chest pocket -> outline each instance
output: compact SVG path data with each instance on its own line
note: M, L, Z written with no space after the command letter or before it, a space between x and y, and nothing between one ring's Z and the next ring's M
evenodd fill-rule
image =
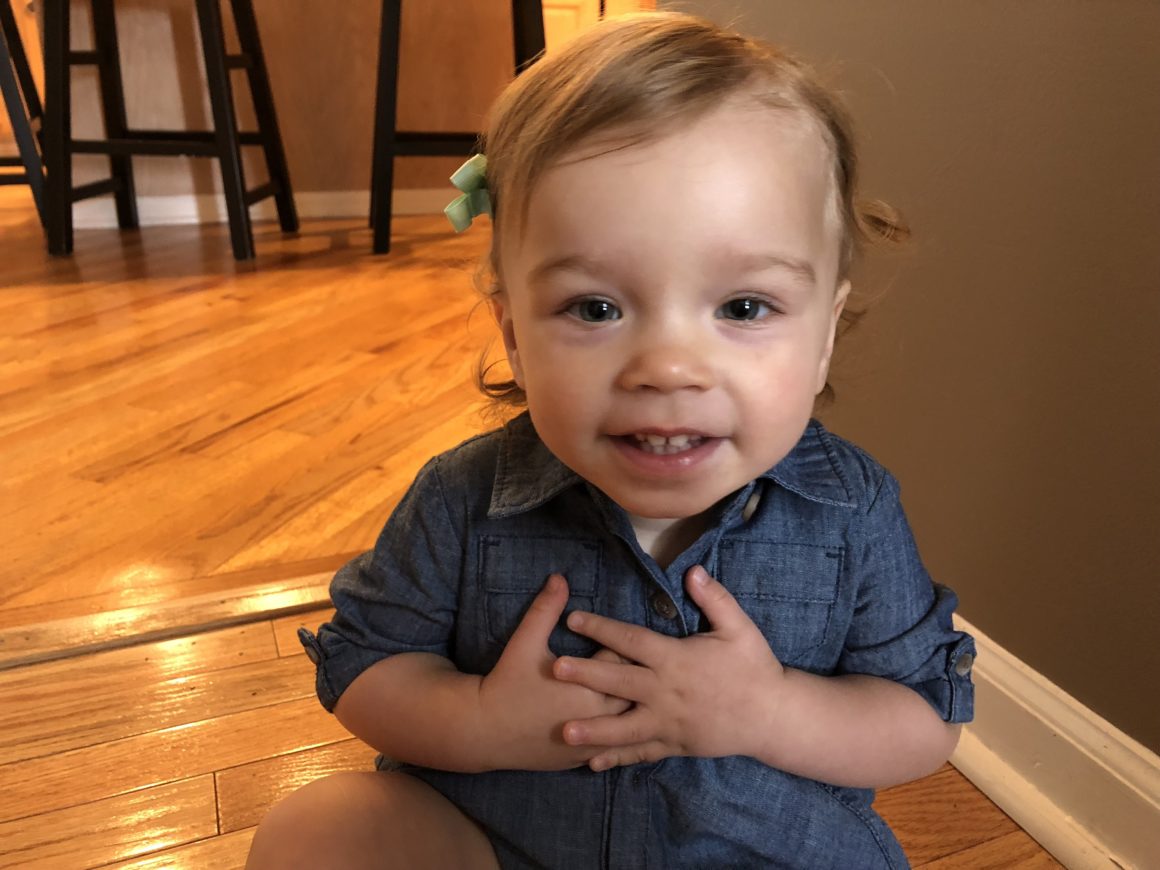
M565 577L569 586L569 601L563 616L574 610L597 611L601 545L595 541L555 538L484 536L480 540L479 585L484 591L484 620L489 641L502 647L508 642L535 596L541 591L550 574L559 573ZM549 648L557 655L591 656L598 648L594 642L569 630L562 618L549 638Z
M791 543L775 543L735 540L722 542L720 551L719 580L733 593L742 608L760 628L778 659L785 665L806 666L815 656L811 654L825 644L831 629L832 614L837 596L844 552L843 548Z

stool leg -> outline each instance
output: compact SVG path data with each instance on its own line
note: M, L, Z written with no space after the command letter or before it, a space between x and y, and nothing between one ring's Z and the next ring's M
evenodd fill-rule
M53 255L68 255L73 247L70 98L69 25L69 0L49 0L44 5L45 111L44 124L44 147L46 176L45 197L48 222L47 232L49 253Z
M43 111L35 83L10 2L0 3L0 24L6 38L11 59L27 111L26 117L30 122L43 117Z
M542 8L542 0L512 0L512 11L515 60L515 70L517 74L536 61L545 49L545 37Z
M12 27L8 27L12 9L4 0L0 0L0 82L0 94L6 107L22 164L42 226L47 226L44 197L44 171L25 107L26 102L21 93L19 60L24 55L13 45L19 42L19 35L15 27L15 19L11 20Z
M275 201L281 227L284 232L296 231L299 225L285 156L258 28L251 0L230 0L242 52L250 57L247 73L267 167L271 179L276 185Z
M128 131L113 0L91 0L95 48L99 56L98 69L106 139L127 138ZM119 226L125 230L139 227L132 162L129 155L110 155L111 176L118 183L114 195Z
M372 165L370 222L373 232L373 253L389 253L391 241L391 219L394 157L395 153L398 64L401 27L401 0L384 0L382 7L378 72L377 77Z
M234 255L237 260L251 259L254 255L252 231L246 198L246 194L237 125L226 59L221 11L217 0L196 0L196 4L214 124L214 131L229 222Z

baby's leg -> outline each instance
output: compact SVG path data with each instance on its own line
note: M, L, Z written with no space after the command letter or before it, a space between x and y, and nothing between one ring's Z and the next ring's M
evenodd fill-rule
M488 838L476 824L430 786L401 772L349 772L332 775L306 785L275 806L261 823L254 837L245 870L308 868L314 870L324 868L484 868L498 870L499 865Z

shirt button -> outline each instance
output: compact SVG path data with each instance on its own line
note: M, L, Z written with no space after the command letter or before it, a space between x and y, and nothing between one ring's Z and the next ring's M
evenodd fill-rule
M960 655L954 666L954 672L959 676L965 676L971 671L975 656L968 652Z
M664 592L656 592L651 597L651 604L653 611L664 619L669 620L675 619L678 614L677 608L673 601Z

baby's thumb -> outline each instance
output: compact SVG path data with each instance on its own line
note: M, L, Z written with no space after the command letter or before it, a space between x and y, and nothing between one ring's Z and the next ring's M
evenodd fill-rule
M733 595L720 583L709 575L702 566L696 565L686 573L686 586L692 599L702 611L714 630L731 628L737 623L738 618L747 619Z

